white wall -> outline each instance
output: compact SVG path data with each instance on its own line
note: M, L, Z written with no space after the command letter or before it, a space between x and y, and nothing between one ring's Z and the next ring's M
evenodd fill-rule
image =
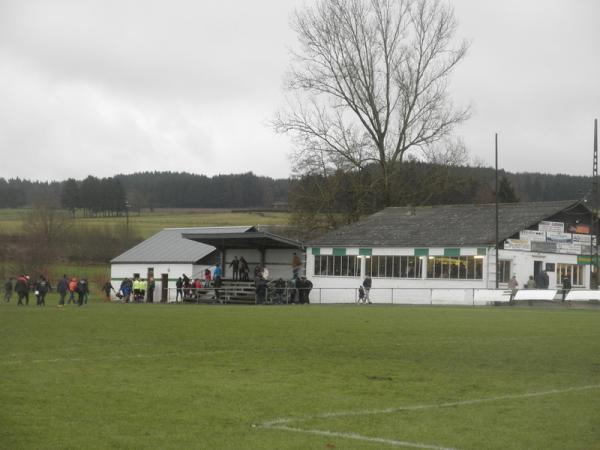
M162 274L168 274L169 278L169 289L175 289L175 284L178 277L185 273L187 276L192 277L196 273L204 270L205 266L194 266L191 264L139 263L135 264L111 264L111 282L117 292L123 278L132 278L134 273L139 273L142 278L146 278L148 268L153 268L154 272L155 282L154 301L160 301L162 285Z
M511 268L519 283L519 287L523 287L527 281L534 273L534 261L542 261L544 266L548 263L554 263L556 268L557 263L577 265L577 255L562 254L554 253L543 253L513 250L500 250L499 255L499 259L511 261ZM551 289L562 287L562 283L557 281L556 272L548 272L550 282L549 287ZM589 288L589 266L584 266L584 287ZM501 283L499 287L506 287L506 284Z
M473 302L473 291L480 289L492 289L495 284L495 255L493 247L488 249L483 261L483 280L469 280L407 279L373 278L371 297L373 301L385 303L431 303L433 297L433 303L469 304ZM316 292L311 297L315 296L324 303L355 302L358 287L362 284L364 273L359 277L323 277L314 275L314 257L309 247L306 254L306 275L313 283ZM499 259L512 261L512 270L517 276L520 287L533 275L534 261L542 261L548 263L577 264L577 255L529 252L513 250L500 250ZM414 249L394 248L373 248L373 255L390 255L413 254ZM559 287L561 283L556 281L556 273L549 273L551 289ZM584 276L585 287L589 287L589 268L585 267ZM466 254L472 251L476 252L476 248L471 249L461 248L461 254ZM440 290L442 297L437 298L431 290ZM430 249L430 255L441 253L434 249ZM354 249L347 249L347 254L354 253ZM507 288L501 282L499 288ZM463 294L464 289L472 294Z

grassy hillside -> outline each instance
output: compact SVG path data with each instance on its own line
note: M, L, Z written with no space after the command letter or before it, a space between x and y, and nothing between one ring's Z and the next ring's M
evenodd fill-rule
M156 209L155 212L144 211L140 214L134 213L129 214L129 227L132 232L145 238L167 227L225 226L244 225L269 225L284 224L289 221L289 213L283 212L269 212L189 209ZM22 224L30 210L26 209L0 209L0 233L23 233ZM78 214L75 219L74 226L78 227L99 228L125 226L127 221L126 217L109 217L85 218Z
M234 307L226 306L92 304L82 307L56 308L54 295L46 308L16 307L14 302L0 304L0 365L3 380L0 384L0 447L15 449L53 448L120 449L383 449L387 448L484 449L599 449L600 435L597 413L600 409L600 317L596 311L493 308L442 308L331 306Z

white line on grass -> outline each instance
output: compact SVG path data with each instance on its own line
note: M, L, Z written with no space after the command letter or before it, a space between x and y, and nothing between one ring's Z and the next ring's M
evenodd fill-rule
M220 353L235 353L240 351L238 350L232 349L230 350L213 350L190 352L156 353L158 354L149 353L147 354L131 354L113 355L90 357L75 357L53 358L43 359L21 360L1 360L0 365L38 364L43 363L55 363L64 362L68 363L72 362L93 361L116 360L138 359L149 358L174 357L184 357L199 356Z
M519 394L513 394L500 396L459 401L396 407L376 410L341 411L324 413L312 416L305 416L282 418L275 419L263 422L260 426L269 427L295 422L306 421L325 418L368 415L385 414L406 411L414 411L426 409L461 406L489 402L551 395L584 390L596 389L600 389L600 384L557 389Z
M324 436L333 437L345 438L367 442L383 444L391 446L410 447L415 448L437 450L454 450L456 449L428 444L394 440L383 438L365 436L353 433L346 433L334 432L323 430L297 428L286 426L273 426L268 428L300 433L313 434Z
M375 410L344 411L324 413L311 416L280 418L262 422L259 427L265 429L274 429L293 432L314 434L333 437L338 437L384 444L392 446L399 446L440 450L449 450L448 448L429 444L405 442L376 437L363 436L353 433L341 433L315 429L306 429L289 426L290 423L301 422L318 419L324 419L328 418L382 414L387 414L405 411L415 411L428 409L452 407L478 404L488 402L546 396L587 390L600 389L600 384L593 385L579 386L562 389L554 389L536 392L532 392L458 401L397 407Z

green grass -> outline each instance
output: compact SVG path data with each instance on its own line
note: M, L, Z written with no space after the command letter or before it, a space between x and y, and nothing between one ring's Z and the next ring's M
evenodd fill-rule
M156 209L155 212L144 211L140 214L130 212L129 219L129 225L132 232L146 238L166 227L191 227L214 226L257 225L274 225L285 224L289 221L290 213L282 212L268 212L217 210L187 209ZM21 233L23 219L29 211L28 209L0 209L0 229L2 233ZM75 219L75 226L98 228L117 226L126 226L126 217L109 217L87 218L77 215Z
M600 316L597 310L553 310L494 308L438 308L330 306L241 307L227 306L89 304L86 308L17 308L13 302L0 305L0 336L2 344L0 363L0 448L253 449L393 449L382 442L366 442L335 434L329 436L261 427L262 422L277 418L296 418L285 424L296 429L312 429L462 449L600 449ZM419 405L434 405L428 408L365 414L369 411ZM516 397L441 407L435 405L512 395ZM357 414L322 417L323 413L349 411ZM557 392L526 398L521 394L557 390ZM566 390L592 385L586 390Z

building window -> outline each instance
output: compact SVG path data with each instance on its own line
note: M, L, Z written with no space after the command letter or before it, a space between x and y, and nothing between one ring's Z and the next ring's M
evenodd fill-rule
M498 273L498 282L501 283L508 283L510 279L511 275L511 261L509 260L499 260Z
M563 279L566 277L570 279L572 286L584 286L583 275L583 270L584 266L558 263L556 266L556 286L562 286Z
M371 258L367 258L365 266L366 275L378 278L396 278L419 279L422 275L422 261L420 257L416 256L372 256Z
M352 255L339 256L329 255L314 255L315 266L314 275L317 276L327 276L350 277L360 277L360 257Z
M461 256L457 257L439 256L429 256L427 264L427 278L435 279L478 280L483 279L483 258L476 256Z

